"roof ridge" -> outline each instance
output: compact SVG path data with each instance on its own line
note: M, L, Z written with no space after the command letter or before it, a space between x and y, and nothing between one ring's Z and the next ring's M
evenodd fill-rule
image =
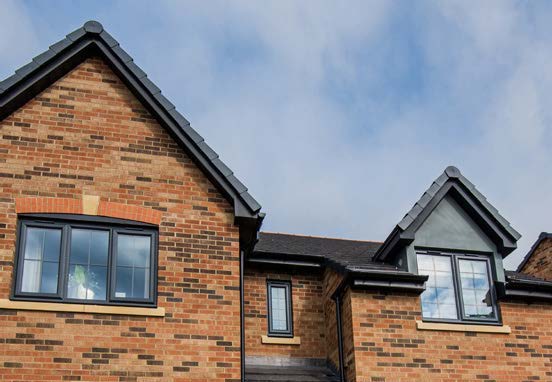
M312 238L327 239L331 240L352 241L357 242L368 243L383 244L383 241L367 240L353 239L341 238L325 236L311 235L302 234L290 233L281 232L265 231L261 231L260 233L276 234L281 235L286 235L299 237Z

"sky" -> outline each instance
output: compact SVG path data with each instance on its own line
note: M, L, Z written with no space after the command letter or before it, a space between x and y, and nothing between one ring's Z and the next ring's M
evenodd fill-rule
M514 269L542 231L552 231L552 107L546 106L552 97L552 2L504 1L286 1L38 1L0 0L0 79L8 75L91 18L100 21L196 129L262 205L267 217L262 230L381 241L448 165L456 165L523 236L516 251L505 259L505 268Z

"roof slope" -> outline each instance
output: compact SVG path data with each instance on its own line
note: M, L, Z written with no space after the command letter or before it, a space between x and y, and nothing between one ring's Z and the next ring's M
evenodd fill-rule
M366 267L370 268L388 268L387 264L373 262L372 258L381 245L381 242L352 240L322 237L296 235L280 233L259 232L259 240L255 247L253 256L271 255L294 256L299 256L310 257L329 260L348 268Z
M542 241L546 239L552 239L552 233L545 232L541 232L541 233L536 241L532 246L521 262L517 268L517 272L521 272L524 267L527 263L535 251L539 246Z
M220 159L218 155L191 126L189 122L177 111L172 103L162 95L160 90L134 62L131 56L126 53L115 39L97 21L88 21L80 28L70 33L62 40L52 45L48 50L33 58L31 62L16 70L15 74L0 83L0 120L5 118L26 102L77 65L90 55L101 55L137 97L169 132L178 143L204 172L214 184L233 205L236 218L245 218L262 219L261 206L248 192L247 188L235 177L233 173Z
M375 258L384 259L402 245L407 244L413 241L415 232L443 197L449 193L453 195L474 219L487 233L491 233L499 243L504 257L516 248L516 242L521 236L499 212L488 201L467 178L463 176L458 168L449 165L444 171L431 185L397 225L376 253Z

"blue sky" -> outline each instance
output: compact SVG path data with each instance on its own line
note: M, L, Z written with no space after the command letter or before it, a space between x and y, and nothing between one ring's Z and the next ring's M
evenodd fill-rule
M249 188L268 214L264 230L381 241L448 164L455 164L523 235L518 250L507 258L506 267L514 268L541 231L552 231L552 109L547 105L552 96L552 3L516 1L346 1L114 1L24 1L0 0L0 78L6 76L86 21L94 18L103 24Z

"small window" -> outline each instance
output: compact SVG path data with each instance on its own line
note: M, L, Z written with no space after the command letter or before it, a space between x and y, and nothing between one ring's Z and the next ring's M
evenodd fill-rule
M291 290L291 283L286 281L268 281L267 284L268 306L268 336L293 337Z
M25 218L20 221L18 250L14 296L17 299L59 301L100 304L155 305L155 246L157 234L153 228L139 223L135 226L127 222L114 219L71 220L53 219L49 217Z
M481 256L458 254L428 253L417 253L418 273L429 276L425 290L421 296L423 318L427 320L467 322L481 321L490 322L498 322L498 310L495 296L491 281L490 268L488 258Z

